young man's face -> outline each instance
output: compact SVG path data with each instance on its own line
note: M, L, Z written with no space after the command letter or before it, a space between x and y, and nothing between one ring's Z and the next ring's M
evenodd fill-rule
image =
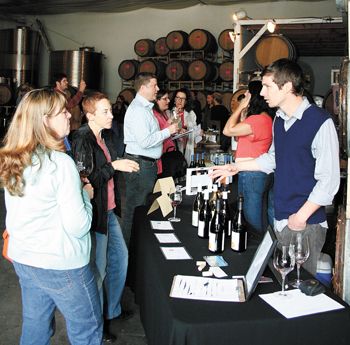
M68 78L63 78L62 80L58 82L56 80L56 85L59 90L64 91L68 88L69 83L67 79Z
M273 80L273 76L271 75L265 75L262 79L262 86L263 86L261 91L260 94L265 100L268 104L270 108L277 107L281 107L281 105L285 102L288 91L289 82L284 85L283 85L281 89L280 90L278 86Z

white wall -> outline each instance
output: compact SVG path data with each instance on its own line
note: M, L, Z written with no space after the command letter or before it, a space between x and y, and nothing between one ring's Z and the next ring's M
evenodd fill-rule
M249 4L245 2L229 6L217 6L197 5L189 8L178 10L168 10L146 9L122 13L81 13L65 15L39 16L46 29L49 38L55 50L75 50L82 46L94 46L96 51L101 51L106 55L105 66L105 92L114 100L121 87L121 81L117 72L119 64L123 59L135 58L134 44L138 39L145 38L158 39L173 30L183 30L187 32L197 28L206 29L217 37L222 30L232 27L232 13L240 9L245 9L249 17L254 19L273 18L340 16L336 9L335 0L327 0L318 2L292 1L284 1ZM40 84L45 86L48 82L49 56L43 47L41 56L40 71ZM28 23L34 22L35 17L27 17ZM5 28L2 23L0 28Z

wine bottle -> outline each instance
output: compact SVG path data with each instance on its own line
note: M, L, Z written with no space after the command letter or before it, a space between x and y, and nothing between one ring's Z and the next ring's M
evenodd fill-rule
M220 199L217 199L216 202L216 209L215 207L214 215L211 221L210 227L209 238L209 250L214 253L221 253L224 251L225 237L225 232L223 224L220 213Z
M199 166L202 167L206 168L204 167L206 167L205 162L205 153L203 152L201 157L200 164Z
M196 157L195 166L197 169L200 165L199 164L199 155L197 152Z
M231 249L234 251L238 252L242 252L246 250L247 248L247 230L245 221L243 213L243 196L239 194L238 201L238 207L234 218L232 223L231 232Z
M198 227L199 215L200 210L203 205L203 200L202 189L201 184L198 185L197 194L193 204L192 213L192 226Z
M227 238L231 236L231 215L228 204L228 193L227 191L223 191L222 194L222 203L220 211L221 217L224 227L225 235Z
M190 163L189 168L195 168L194 155L194 154L191 155L191 159Z
M202 208L201 208L199 213L198 230L198 236L201 238L208 238L209 236L209 231L211 219L212 218L211 207L209 201L209 192L208 190L204 190L204 200Z
M218 198L218 186L215 182L212 186L212 192L210 196L210 200L209 201L212 209L212 213L214 212L216 205L216 201Z

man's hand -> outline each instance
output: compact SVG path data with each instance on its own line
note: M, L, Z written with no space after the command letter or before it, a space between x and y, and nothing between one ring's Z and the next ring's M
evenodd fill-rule
M116 160L112 162L112 165L115 170L117 170L125 172L135 172L139 171L139 164L136 162L132 160L126 159L122 159L120 160Z
M301 231L305 229L306 227L306 222L302 219L300 217L298 214L299 213L295 213L291 215L290 215L288 219L288 225L289 229L296 231Z
M238 173L238 171L237 167L233 164L228 164L221 166L215 166L210 168L213 170L209 175L212 179L216 179L220 180L229 176L232 176Z
M84 185L83 188L88 193L90 200L93 198L94 194L94 189L90 183L88 183Z
M81 93L85 93L84 92L86 88L86 84L84 80L81 80L79 86L79 90Z

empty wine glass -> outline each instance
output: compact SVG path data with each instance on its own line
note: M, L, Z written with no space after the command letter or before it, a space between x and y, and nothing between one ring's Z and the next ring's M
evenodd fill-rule
M174 209L174 214L172 218L171 216L168 220L172 222L178 222L182 220L176 216L176 212L177 206L181 203L182 199L182 195L181 186L176 186L175 192L170 194L169 196L172 202L172 205Z
M293 244L285 245L278 243L274 251L273 264L276 270L281 274L282 278L282 289L279 294L282 296L288 296L285 292L285 279L288 273L292 271L295 265L295 250Z
M91 151L88 151L83 150L75 152L74 157L75 162L79 173L82 179L86 179L92 173L93 169L93 155Z
M292 236L291 240L291 244L294 245L295 255L295 260L297 268L297 279L290 282L290 284L294 287L299 288L301 280L300 277L300 268L303 263L307 260L310 254L308 236L299 232L295 232Z

